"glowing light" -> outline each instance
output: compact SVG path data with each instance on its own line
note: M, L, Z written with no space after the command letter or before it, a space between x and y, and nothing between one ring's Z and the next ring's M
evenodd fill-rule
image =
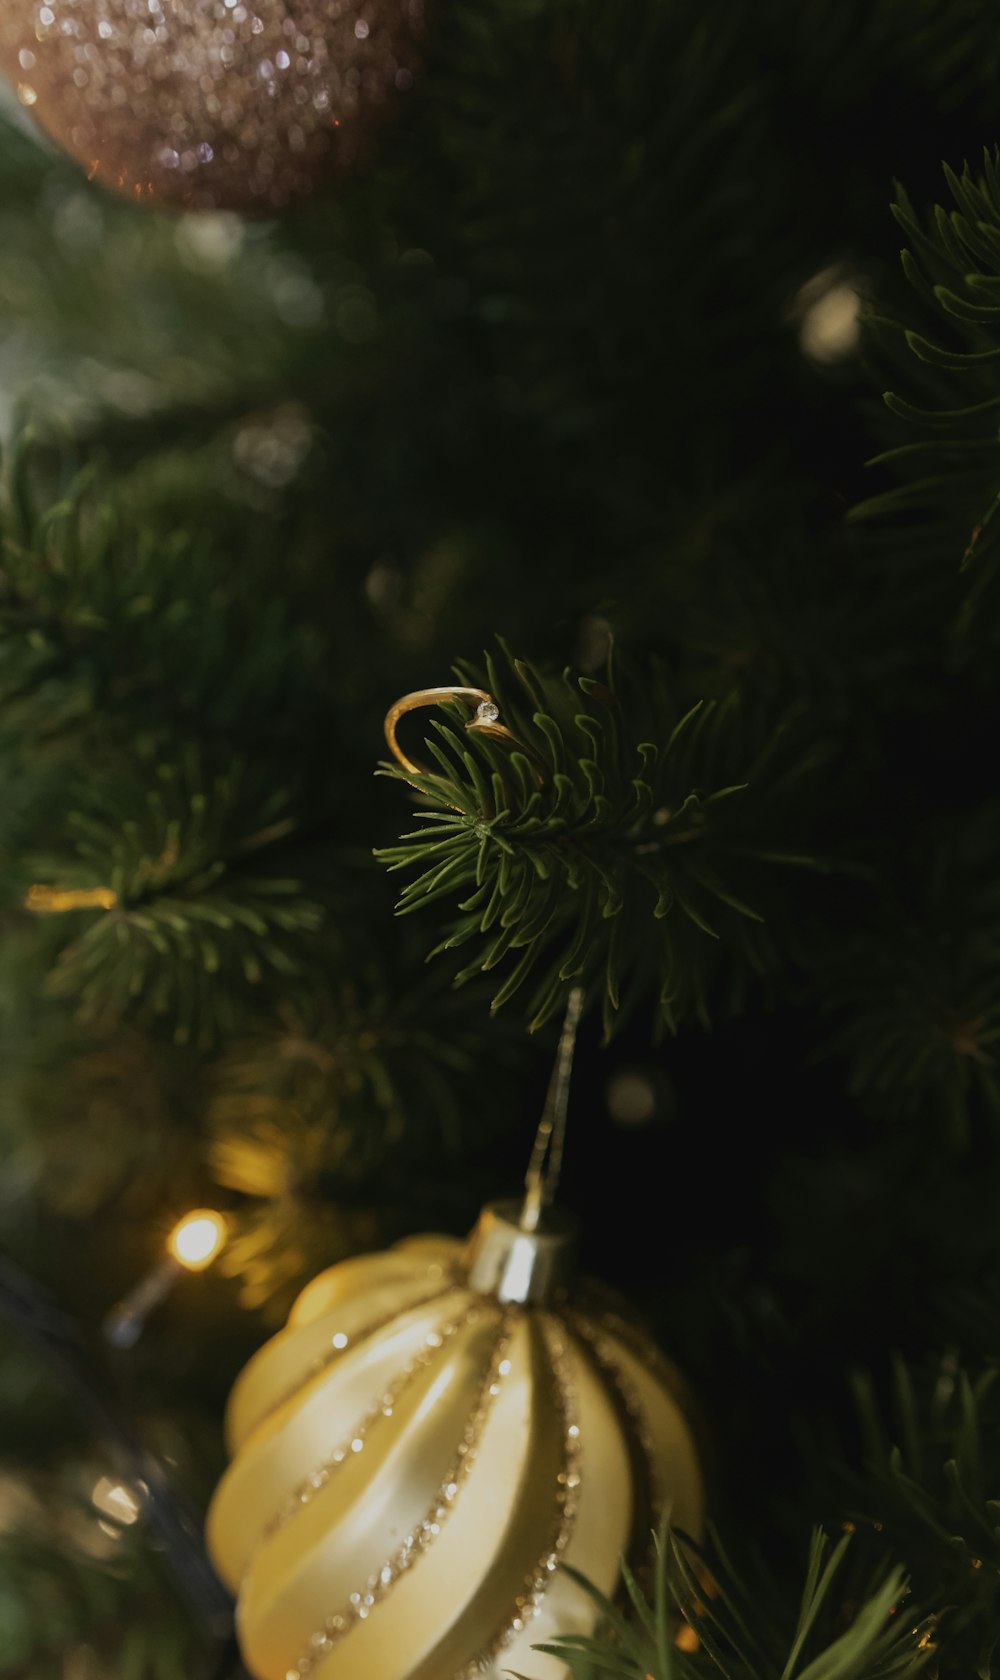
M168 1240L168 1248L171 1255L188 1270L199 1271L210 1265L225 1243L227 1232L225 1220L215 1210L197 1209L185 1216L174 1229Z
M101 1476L93 1487L91 1498L95 1509L121 1526L129 1526L137 1521L140 1514L140 1502L134 1490L105 1476Z
M613 1122L622 1127L642 1127L654 1119L658 1109L657 1093L653 1080L645 1070L626 1068L615 1073L609 1081L607 1091L608 1108Z
M34 884L28 890L25 900L25 908L44 913L63 912L86 908L97 908L108 910L116 907L119 901L117 893L112 889L104 888L74 889L61 889L50 885Z
M860 339L860 295L854 277L841 268L831 267L819 272L801 288L795 301L794 312L799 321L799 340L803 353L814 362L828 364L845 359L856 350Z

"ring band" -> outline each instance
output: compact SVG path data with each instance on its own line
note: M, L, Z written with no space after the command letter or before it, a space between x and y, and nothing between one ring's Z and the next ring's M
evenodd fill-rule
M384 728L386 741L390 751L399 764L412 775L425 775L433 773L405 753L397 740L397 726L401 718L410 711L452 700L475 702L476 710L465 726L467 731L480 733L505 742L523 753L531 760L539 786L544 783L544 775L535 754L510 730L499 721L499 707L493 697L484 689L462 686L437 686L414 691L403 696L392 705L386 715Z

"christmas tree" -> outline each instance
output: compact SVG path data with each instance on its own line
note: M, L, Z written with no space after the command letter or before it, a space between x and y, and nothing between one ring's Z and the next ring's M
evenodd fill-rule
M641 1311L697 1397L711 1521L698 1546L664 1528L655 1567L562 1654L592 1680L896 1680L1000 1673L1000 1249L996 1221L1000 1119L1000 809L990 720L1000 717L996 421L1000 408L1000 30L982 0L698 6L686 0L457 0L429 13L416 73L358 160L267 215L131 202L41 136L33 86L12 67L0 147L0 355L3 449L0 575L0 1119L4 1164L0 1206L0 1676L20 1680L237 1680L231 1601L202 1550L201 1521L223 1466L222 1409L236 1374L322 1268L427 1230L458 1237L522 1180L570 993L583 995L560 1200L581 1222L584 1265ZM198 1208L222 1215L225 1243L199 1273L166 1256L170 1231ZM382 720L401 696L451 685L482 695L404 711L391 755ZM142 90L124 89L141 145Z

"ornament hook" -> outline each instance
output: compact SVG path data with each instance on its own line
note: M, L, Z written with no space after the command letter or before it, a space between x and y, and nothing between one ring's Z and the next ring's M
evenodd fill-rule
M412 775L425 775L433 773L428 768L410 757L398 743L397 726L401 718L410 711L452 700L475 702L475 713L465 724L466 731L483 734L502 741L527 756L532 764L539 787L544 783L544 772L534 753L512 731L499 721L500 709L493 696L481 688L457 685L424 688L404 695L389 708L384 723L385 738L390 751L398 763Z
M574 986L570 992L551 1079L541 1121L538 1128L525 1181L525 1196L520 1218L520 1230L530 1233L537 1231L540 1221L554 1198L560 1177L564 1152L570 1083L577 1035L584 994L582 986Z

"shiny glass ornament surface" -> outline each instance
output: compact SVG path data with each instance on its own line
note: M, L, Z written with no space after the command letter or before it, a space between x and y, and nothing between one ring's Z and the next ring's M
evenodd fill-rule
M0 63L22 103L91 176L132 197L181 208L274 211L309 192L319 180L349 171L366 152L394 101L414 80L424 0L4 0L0 10Z
M609 1594L616 1588L622 1553L640 1563L659 1516L669 1507L675 1524L697 1535L703 1522L703 1490L697 1456L672 1372L654 1348L617 1314L565 1291L559 1259L502 1258L504 1214L489 1209L470 1248L445 1238L420 1238L334 1267L310 1283L293 1308L287 1326L258 1352L235 1383L226 1418L232 1462L209 1509L208 1542L219 1573L238 1595L238 1623L244 1660L259 1680L466 1680L518 1670L537 1680L564 1680L565 1665L530 1648L555 1634L592 1631L595 1606L559 1565L572 1563ZM552 1238L511 1228L510 1243L550 1244ZM507 1279L499 1290L473 1288L469 1278L481 1279L484 1275Z

